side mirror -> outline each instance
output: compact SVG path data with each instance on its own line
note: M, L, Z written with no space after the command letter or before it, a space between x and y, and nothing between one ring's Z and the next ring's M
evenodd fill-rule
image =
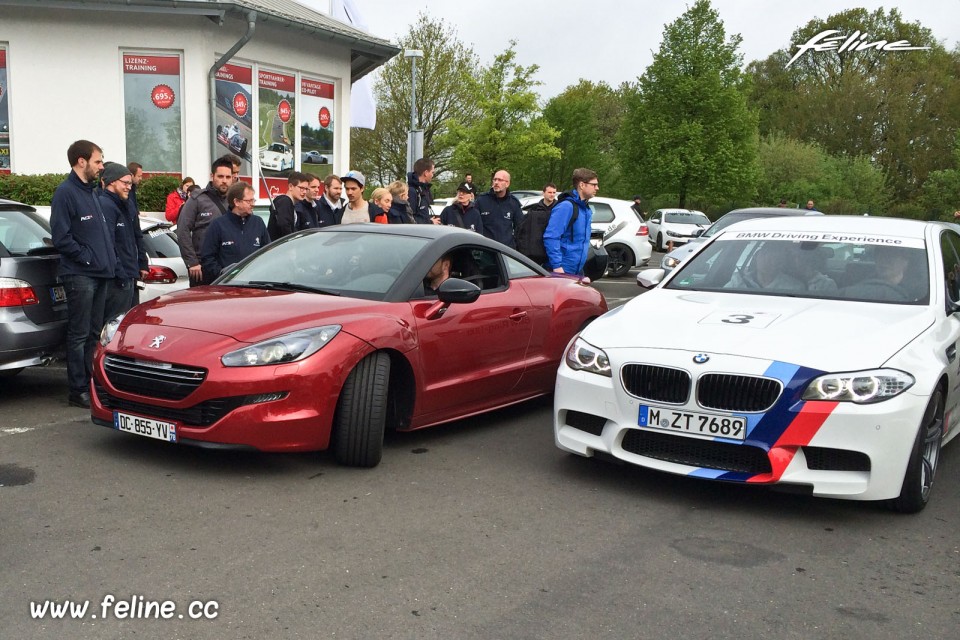
M637 285L646 289L650 289L661 283L666 275L666 270L659 268L653 268L640 271L637 276Z
M695 237L699 237L703 235L706 229L700 228L696 231L695 236Z
M481 289L473 283L457 278L449 278L441 283L437 291L439 301L445 304L467 304L475 302L479 297L481 293Z

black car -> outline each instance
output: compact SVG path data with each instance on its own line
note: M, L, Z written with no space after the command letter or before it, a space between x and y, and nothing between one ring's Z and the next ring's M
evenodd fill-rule
M9 200L0 200L0 377L11 377L29 366L44 365L64 352L67 324L67 310L65 290L57 275L60 262L59 254L53 245L49 224L36 214L33 207Z

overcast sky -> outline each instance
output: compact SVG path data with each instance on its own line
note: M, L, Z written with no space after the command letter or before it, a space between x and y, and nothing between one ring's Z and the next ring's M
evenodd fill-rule
M483 2L464 2L460 0L352 0L373 35L396 42L422 10L453 25L460 40L474 49L482 64L490 64L495 56L506 49L511 39L517 40L518 62L523 65L539 64L540 94L547 98L557 94L581 78L605 82L614 87L625 81L635 81L652 61L652 53L660 48L664 27L681 16L692 2L669 0L487 0ZM850 8L863 7L869 10L897 8L907 22L918 21L950 50L960 42L960 0L920 0L892 2L841 0L711 0L728 34L739 33L743 39L740 50L745 62L765 58L778 49L791 46L791 33L814 18L824 18ZM326 11L330 0L298 0Z

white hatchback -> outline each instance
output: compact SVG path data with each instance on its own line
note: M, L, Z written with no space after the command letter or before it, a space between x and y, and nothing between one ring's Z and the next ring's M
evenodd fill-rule
M657 250L662 251L669 249L670 242L676 245L685 243L691 239L697 237L710 227L711 222L707 216L699 211L684 209L658 209L650 215L647 221L650 241Z
M937 472L942 445L960 434L960 233L949 224L889 218L840 216L752 219L726 228L667 276L663 269L642 270L638 278L653 289L597 319L570 342L557 377L554 400L555 442L560 449L587 457L605 453L626 463L695 478L760 485L784 485L820 496L858 500L884 500L898 511L915 512L927 505ZM652 316L670 319L665 331L638 331Z

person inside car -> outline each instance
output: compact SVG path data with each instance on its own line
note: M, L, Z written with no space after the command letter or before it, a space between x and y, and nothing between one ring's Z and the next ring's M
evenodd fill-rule
M737 269L724 288L755 290L801 291L807 289L802 281L786 272L785 265L794 258L772 243L766 243L754 253L750 265L745 269Z

